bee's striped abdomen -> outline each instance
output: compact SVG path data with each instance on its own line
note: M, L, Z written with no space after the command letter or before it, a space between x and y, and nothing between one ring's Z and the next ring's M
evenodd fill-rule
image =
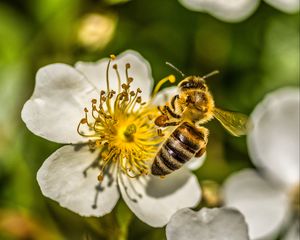
M192 125L186 122L185 122L176 128L169 138L164 142L161 148L158 152L153 162L151 170L153 175L163 176L168 174L178 169L185 163L191 159L199 151L206 146L205 136L201 129L197 129Z

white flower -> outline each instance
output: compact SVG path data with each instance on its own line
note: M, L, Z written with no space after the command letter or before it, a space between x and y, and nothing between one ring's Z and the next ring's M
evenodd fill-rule
M248 224L251 239L274 239L287 222L291 227L288 231L286 239L299 239L299 230L295 226L299 224L297 219L299 215L299 137L299 89L295 88L284 88L268 94L262 102L257 105L251 116L253 126L250 130L248 136L248 147L250 156L253 162L258 168L260 172L249 169L243 170L238 173L234 174L225 182L224 189L224 195L225 205L237 208L243 213Z
M287 13L295 13L299 11L299 0L263 0L267 3L277 9Z
M52 64L42 68L38 72L36 78L36 84L32 97L26 102L22 111L22 118L29 130L37 135L54 142L69 144L60 148L47 159L37 173L37 180L44 195L58 202L63 206L83 216L102 216L112 211L121 195L131 210L143 221L152 226L159 227L165 225L169 219L178 209L195 206L201 198L201 192L199 184L195 176L186 168L177 171L163 179L148 175L148 168L161 140L158 136L153 121L153 117L157 112L153 105L149 104L153 85L150 66L146 60L136 52L130 50L123 53L116 58L104 59L94 63L79 62L74 67L64 64ZM153 102L161 103L163 93L159 93Z
M173 215L170 221L167 225L166 230L167 240L193 240L197 239L202 240L245 240L249 239L247 226L244 219L243 215L238 211L234 209L228 208L216 208L210 209L206 208L202 208L199 212L195 212L189 209L182 209Z
M197 11L206 12L219 19L223 21L232 22L238 22L244 20L254 13L254 11L259 7L260 0L178 0L182 5L191 10ZM299 0L265 0L265 2L278 9L288 13L294 13L299 11Z

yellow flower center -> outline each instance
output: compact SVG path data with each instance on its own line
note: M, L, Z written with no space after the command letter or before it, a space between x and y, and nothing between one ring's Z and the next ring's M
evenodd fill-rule
M116 57L111 56L107 68L106 75L107 91L101 90L99 100L92 98L91 105L91 109L84 108L85 116L79 123L77 130L80 135L89 139L89 146L91 150L100 150L98 162L100 169L100 173L98 177L99 181L103 179L105 167L114 162L119 170L131 177L136 177L144 174L148 174L148 168L157 150L157 146L161 141L157 134L157 130L153 120L157 113L156 108L142 101L142 97L140 96L142 92L139 88L134 91L130 90L130 85L134 79L129 77L128 70L131 67L129 63L126 64L126 83L121 84L120 76L117 65L113 65L118 82L118 92L110 89L108 73L111 61Z

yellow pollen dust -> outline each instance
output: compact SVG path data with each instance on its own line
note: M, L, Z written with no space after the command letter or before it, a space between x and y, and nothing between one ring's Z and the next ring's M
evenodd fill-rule
M92 99L90 109L86 108L84 110L85 115L78 124L77 130L78 134L89 139L89 146L91 150L99 150L99 155L97 162L100 172L97 180L102 181L106 171L111 167L117 166L118 173L124 173L130 177L139 177L137 176L148 174L150 162L156 154L157 147L162 140L157 135L157 131L153 120L157 112L156 108L142 101L141 93L141 89L132 90L130 89L133 78L129 76L129 68L131 67L128 62L125 66L125 70L126 82L122 84L117 64L113 65L119 89L115 90L110 89L109 71L111 62L116 59L115 55L111 55L106 70L106 77L107 89L100 91L99 99Z

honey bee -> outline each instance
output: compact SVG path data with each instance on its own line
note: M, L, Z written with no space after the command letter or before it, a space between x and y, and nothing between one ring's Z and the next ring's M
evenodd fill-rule
M165 176L180 168L193 157L201 157L205 152L209 133L208 129L201 125L215 118L219 121L228 132L235 136L240 136L246 134L247 128L247 116L243 114L235 112L225 111L215 107L214 100L205 82L206 78L217 73L217 70L203 77L195 76L189 76L182 80L178 85L179 94L173 96L169 102L168 101L164 107L157 107L162 114L155 119L155 124L159 127L177 126L173 132L169 135L160 148L157 153L152 164L151 169L152 174L158 176ZM159 129L159 135L163 136L161 129Z

